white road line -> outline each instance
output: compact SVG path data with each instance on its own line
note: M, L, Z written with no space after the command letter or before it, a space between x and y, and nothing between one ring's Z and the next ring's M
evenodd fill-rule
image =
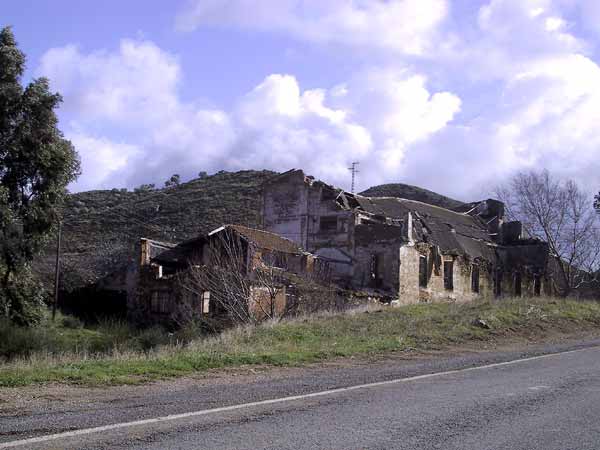
M9 442L0 443L0 449L11 448L67 438L144 425L178 420L193 417L202 416L262 406L331 395L355 390L372 388L431 378L511 365L548 358L600 348L597 346L580 349L543 355L504 362L428 374L379 382L358 385L306 394L284 397L229 406L171 415L155 418L139 420L65 432Z

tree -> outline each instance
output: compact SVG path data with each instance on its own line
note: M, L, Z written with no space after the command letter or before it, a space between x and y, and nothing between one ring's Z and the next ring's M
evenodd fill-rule
M171 187L178 186L180 183L180 175L178 174L173 174L165 183L165 187Z
M136 193L140 193L149 192L155 190L155 184L143 184L138 187L134 188L134 192Z
M209 174L205 171L200 171L198 174L198 178L201 179L203 179L207 177L208 175Z
M600 238L598 218L588 196L571 180L562 181L552 177L548 170L538 172L534 171L518 173L505 185L498 188L496 192L500 200L504 202L509 219L522 221L525 231L531 236L548 242L552 263L550 268L553 272L556 291L562 295L569 295L573 290L595 281L600 262Z
M594 198L594 207L596 211L596 212L600 214L600 191Z
M38 298L32 298L32 290L25 287L31 279L28 268L30 262L46 241L58 218L58 208L66 194L66 186L78 177L80 165L78 156L71 143L65 139L57 127L58 120L54 111L61 101L61 96L50 92L48 80L44 78L35 79L23 89L20 82L25 66L25 56L19 49L10 28L0 30L0 315L8 316L15 322L27 323L35 320Z

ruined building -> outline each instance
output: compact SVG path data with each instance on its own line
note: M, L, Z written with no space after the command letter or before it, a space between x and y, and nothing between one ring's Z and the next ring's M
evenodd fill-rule
M247 315L250 320L283 315L291 308L288 278L290 274L302 277L315 274L319 268L320 260L306 252L293 241L269 232L238 225L225 225L197 238L177 244L164 243L148 239L141 239L139 260L131 290L127 296L128 318L140 323L178 323L202 316L214 318L224 318L233 311L223 309L223 303L238 301L245 303L233 312ZM202 267L222 266L223 278L203 278L193 275L201 273Z
M479 297L535 295L552 293L552 283L547 275L548 249L547 243L524 236L521 222L506 222L503 203L491 199L464 205L452 210L412 200L388 197L367 197L343 191L306 175L300 170L290 170L269 180L264 184L262 202L262 225L264 229L296 242L301 247L327 261L333 278L340 285L355 289L368 289L404 303L444 300L466 301Z

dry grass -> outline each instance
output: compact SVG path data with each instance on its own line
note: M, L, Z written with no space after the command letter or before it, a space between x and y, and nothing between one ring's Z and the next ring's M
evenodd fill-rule
M393 308L385 307L360 309L344 313L322 313L316 316L298 318L279 323L273 322L256 327L242 327L229 330L218 336L194 341L187 345L165 345L146 352L117 349L109 356L101 356L88 353L34 354L27 358L9 363L0 368L0 386L21 386L35 383L56 382L91 385L138 383L162 378L187 375L217 368L255 364L282 365L299 365L333 358L407 351L441 349L467 342L499 340L516 336L539 339L551 332L572 333L600 329L600 303L550 299L520 299L462 304L441 304L415 305Z

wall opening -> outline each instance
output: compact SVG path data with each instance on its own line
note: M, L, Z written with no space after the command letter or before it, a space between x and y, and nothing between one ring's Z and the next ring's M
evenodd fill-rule
M320 218L320 221L319 226L320 232L330 233L337 232L337 216L325 216Z
M383 260L383 255L379 254L372 254L371 258L370 269L370 283L371 287L378 288L382 286L383 282L383 271L384 267Z
M170 295L169 291L163 290L154 290L151 294L151 302L150 306L151 312L161 314L165 314L170 312Z
M419 286L422 288L426 288L428 283L428 270L427 257L423 255L420 255L419 262Z
M498 297L502 295L502 284L503 274L501 269L497 269L495 273L494 286L494 295Z
M452 291L454 286L453 285L453 260L448 260L444 261L444 288L447 290Z
M534 287L533 285L533 290L534 296L540 296L541 294L541 278L539 274L535 274L533 279Z
M522 276L520 272L516 272L514 275L514 295L519 298L522 294Z
M473 264L472 268L471 277L471 289L473 293L479 293L480 291L480 271L478 266Z

